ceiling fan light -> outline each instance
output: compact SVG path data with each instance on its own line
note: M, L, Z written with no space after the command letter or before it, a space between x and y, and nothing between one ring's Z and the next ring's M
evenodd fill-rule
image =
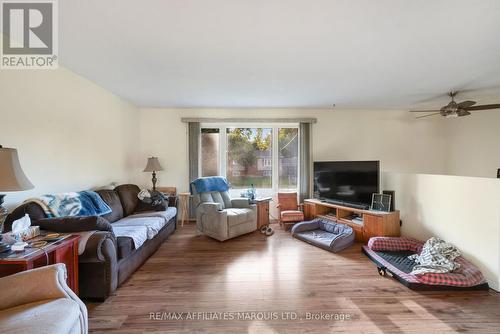
M415 117L418 118L422 118L430 116L439 114L444 117L449 118L453 118L467 116L471 115L471 111L477 111L495 109L500 109L500 103L496 104L476 105L476 101L465 101L458 103L454 102L454 98L457 93L458 92L452 91L447 94L453 99L447 104L438 110L410 110L410 112L421 112L432 113L423 116Z

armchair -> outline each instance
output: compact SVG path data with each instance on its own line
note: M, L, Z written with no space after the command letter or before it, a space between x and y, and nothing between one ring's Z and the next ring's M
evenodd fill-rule
M299 204L297 197L298 197L296 192L278 192L278 202L277 206L278 212L278 220L280 225L285 229L291 226L298 222L304 221L304 215L302 209L303 204Z
M250 204L249 199L241 198L231 199L228 192L229 186L225 178L219 177L200 178L191 183L191 191L193 195L193 202L196 214L196 221L197 231L208 236L220 241L224 241L241 235L255 231L257 228L257 208L255 204ZM218 187L208 187L202 185L205 184L210 184L210 182L218 184ZM204 191L199 192L200 188Z
M66 284L66 269L64 264L56 264L14 274L0 279L0 333L88 333L88 319L86 306Z

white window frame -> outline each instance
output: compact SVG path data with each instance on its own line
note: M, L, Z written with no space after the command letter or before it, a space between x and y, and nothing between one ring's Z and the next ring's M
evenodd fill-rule
M220 174L227 177L227 128L272 128L272 176L271 178L272 188L257 188L258 196L272 196L279 191L291 191L300 192L300 145L298 145L297 187L298 188L279 188L279 160L278 137L278 130L282 128L294 128L298 130L298 139L300 143L300 128L298 123L200 123L200 131L205 128L215 129L219 129L219 158ZM201 175L202 170L201 149L199 152L199 175ZM243 189L231 189L232 195L237 196ZM199 136L200 140L199 147L201 147L201 136Z

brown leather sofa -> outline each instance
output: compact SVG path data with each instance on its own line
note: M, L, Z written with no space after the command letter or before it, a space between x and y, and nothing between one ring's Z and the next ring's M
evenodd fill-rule
M63 233L94 231L87 241L83 252L79 257L79 289L81 298L104 300L152 255L160 246L176 229L176 215L174 214L154 235L149 238L136 250L133 238L125 236L116 236L113 230L113 224L119 225L120 221L131 219L137 215L143 220L158 218L165 212L174 212L172 209L168 210L167 205L160 207L151 207L139 201L137 195L140 190L138 186L129 184L119 186L112 190L102 190L96 191L112 210L111 214L101 217L76 217L48 218L40 206L33 202L26 203L16 208L7 218L4 230L9 231L13 221L28 214L32 221L32 225L40 225L40 229ZM177 201L176 197L169 197L168 207L177 207Z

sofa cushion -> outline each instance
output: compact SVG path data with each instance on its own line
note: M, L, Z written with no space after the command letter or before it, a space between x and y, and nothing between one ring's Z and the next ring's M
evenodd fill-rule
M124 216L128 216L135 212L136 209L139 202L137 195L139 194L140 190L137 185L129 184L125 184L117 187L115 189L118 193L124 212Z
M221 192L220 194L224 203L224 207L227 208L232 208L232 203L230 195L229 197L229 192Z
M138 217L140 218L130 216L122 219L118 221L113 224L113 229L116 227L147 227L147 238L150 239L154 238L158 233L162 227L164 227L166 223L165 218L161 217Z
M225 200L220 192L207 192L203 193L200 193L199 195L201 203L202 202L215 203L219 204L219 208L220 210L224 210L225 208L229 208L231 207L231 203L229 198L228 197L229 201Z
M122 218L124 214L122 205L119 196L117 192L113 190L98 190L97 192L104 201L112 210L112 212L108 214L103 216L106 219L111 223L112 223Z
M336 235L323 230L317 229L318 230L307 231L301 232L297 234L302 240L307 241L316 245L326 247L330 247L333 240L335 239Z
M116 223L112 224L113 232L117 238L124 237L128 237L132 239L134 245L134 249L139 249L148 239L148 228L145 226L121 226Z
M74 301L67 298L59 298L61 299L45 300L40 302L30 303L0 311L0 333L44 333L48 334L59 333L77 333L81 331L80 326L80 309L78 304Z
M229 208L231 209L226 209L225 212L227 212L227 216L228 226L233 226L251 221L253 220L254 213L253 210L246 208Z
M281 221L286 222L292 222L303 221L304 219L304 215L302 211L294 210L289 210L287 211L282 211L281 214Z
M176 216L177 212L177 208L173 207L168 207L166 210L162 211L150 211L138 213L135 213L126 218L139 218L156 217L164 218L166 223Z
M117 238L117 249L118 259L120 260L129 256L135 249L134 241L131 237L121 236Z

